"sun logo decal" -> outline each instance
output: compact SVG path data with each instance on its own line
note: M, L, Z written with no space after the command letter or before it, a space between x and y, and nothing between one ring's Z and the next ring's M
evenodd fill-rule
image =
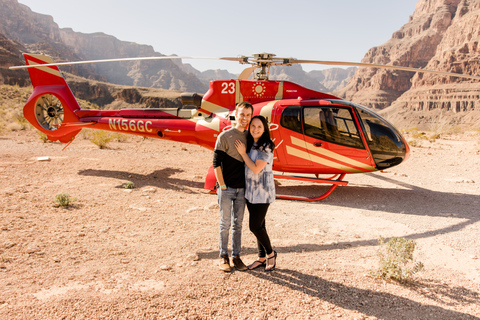
M263 96L266 90L264 83L260 82L256 82L253 86L253 90L252 90L254 95L258 98L258 97Z

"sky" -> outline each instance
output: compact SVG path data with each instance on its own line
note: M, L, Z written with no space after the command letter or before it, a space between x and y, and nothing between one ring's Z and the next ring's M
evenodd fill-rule
M17 0L29 7L35 12L52 16L60 28L72 28L75 32L88 33L102 32L124 41L129 41L152 46L156 52L166 55L205 57L234 57L265 52L275 54L279 57L285 57L306 60L326 60L360 62L370 48L384 43L390 39L392 34L408 22L409 16L413 14L417 0L250 0L231 1L227 0L156 0L84 0L80 1L58 0ZM245 67L236 62L201 60L182 60L201 71L208 69L226 69L233 73L240 73ZM332 66L303 65L304 70L324 69Z

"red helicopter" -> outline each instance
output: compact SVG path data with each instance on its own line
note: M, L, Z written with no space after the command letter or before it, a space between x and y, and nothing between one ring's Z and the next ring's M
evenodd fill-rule
M53 63L50 57L42 55L24 54L27 65L10 68L28 68L34 90L24 108L24 117L37 129L47 135L49 140L70 143L82 128L99 129L200 145L213 150L218 134L234 125L234 110L237 103L248 100L254 107L253 115L261 114L267 118L273 139L276 145L273 168L277 173L274 178L297 180L330 184L330 188L322 195L312 198L282 195L276 197L285 199L315 201L324 199L330 195L338 185L347 185L348 181L343 180L346 174L371 172L385 169L398 165L409 157L409 146L398 130L381 116L366 107L343 100L335 96L315 91L287 81L268 81L268 73L271 66L299 63L385 68L418 72L428 72L476 79L480 77L402 67L358 63L276 58L274 54L264 53L234 58L211 58L234 61L253 66L244 70L238 79L211 81L209 89L203 96L196 93L182 93L182 103L196 108L96 110L81 109L65 80L58 69L58 65L102 62L108 61L167 59L192 57L155 57L101 60L66 63ZM204 188L214 191L216 182L213 167L209 167ZM312 177L284 174L312 174ZM332 175L327 178L319 178L320 174ZM248 79L253 72L253 81Z

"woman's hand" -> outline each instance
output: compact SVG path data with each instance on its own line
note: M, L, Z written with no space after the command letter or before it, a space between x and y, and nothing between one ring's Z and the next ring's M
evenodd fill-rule
M235 142L235 146L240 155L245 155L246 153L246 147L244 143L239 140L236 140Z

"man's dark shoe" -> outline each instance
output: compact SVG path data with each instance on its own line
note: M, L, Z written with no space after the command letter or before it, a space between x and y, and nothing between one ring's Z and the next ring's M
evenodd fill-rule
M225 272L230 272L231 270L230 262L229 259L228 255L222 255L221 258L219 265L220 270L224 271Z
M232 261L236 269L240 271L245 271L249 269L247 267L240 258L240 256L236 256L234 257L233 257Z

